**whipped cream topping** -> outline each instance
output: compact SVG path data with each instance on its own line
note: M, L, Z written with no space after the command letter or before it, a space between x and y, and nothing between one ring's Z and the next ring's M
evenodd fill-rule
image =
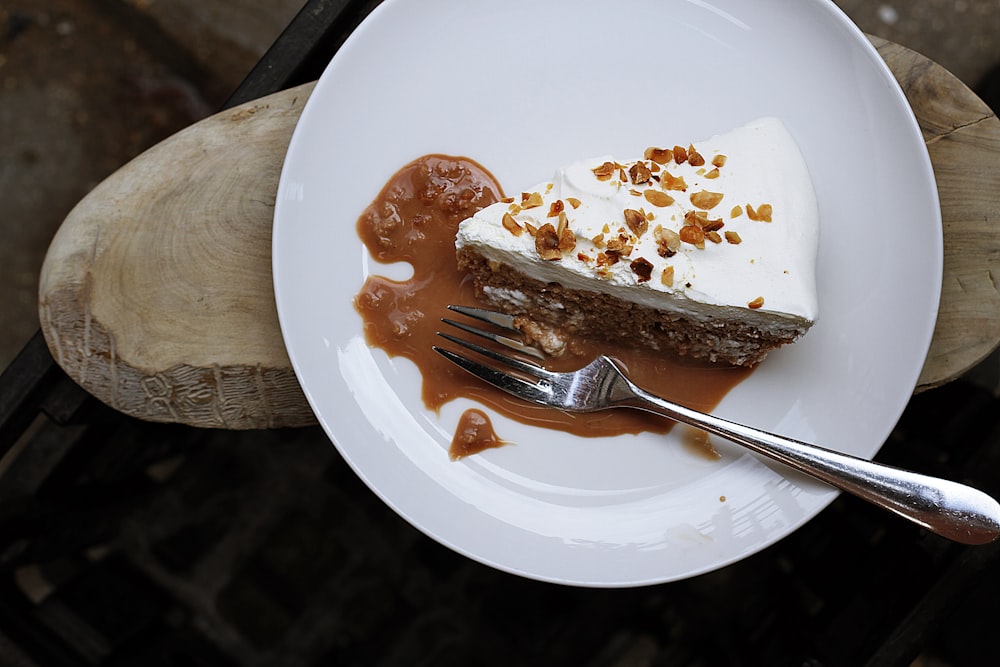
M811 179L797 144L778 118L762 118L730 132L672 148L646 149L644 157L623 161L606 156L584 160L557 170L552 180L524 191L521 196L485 208L460 224L456 240L457 249L470 246L489 260L504 263L542 282L557 282L569 288L601 292L656 308L688 302L697 314L699 304L738 308L814 321L818 310L814 272L818 245L818 210Z

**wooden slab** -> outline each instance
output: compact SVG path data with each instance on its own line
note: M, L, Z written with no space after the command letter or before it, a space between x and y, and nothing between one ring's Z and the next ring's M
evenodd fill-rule
M39 306L42 331L57 362L77 383L109 405L139 419L238 429L309 425L316 422L292 371L279 331L271 279L271 227L276 188L286 148L312 83L215 115L183 131L144 153L107 179L74 208L54 238L42 269ZM960 375L991 353L1000 341L1000 267L993 267L1000 255L1000 190L1000 122L983 102L944 68L896 44L872 38L907 94L923 130L938 179L945 235L945 275L940 316L918 390L941 384Z

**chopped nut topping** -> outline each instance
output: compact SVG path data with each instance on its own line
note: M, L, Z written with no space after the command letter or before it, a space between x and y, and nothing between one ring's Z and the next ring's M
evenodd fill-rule
M654 206L664 207L669 206L674 203L674 198L661 190L646 190L643 194L647 201Z
M674 160L678 165L682 164L687 161L688 157L686 149L680 146L673 146L672 152Z
M600 252L597 257L597 263L598 267L607 267L616 264L619 260L619 256L615 251Z
M520 236L524 231L522 227L521 227L510 213L505 213L502 218L502 226L515 236Z
M693 245L700 248L704 248L705 233L701 228L695 225L685 225L680 229L679 236L681 241Z
M601 233L592 238L591 241L594 245L599 247L603 246L604 242L604 233Z
M528 209L542 206L543 202L542 194L535 192L531 193L522 193L522 200L521 205L523 209Z
M688 156L688 162L693 166L697 167L701 166L705 164L705 159L701 154L697 152L693 145L689 145L687 150Z
M627 178L626 173L624 167L619 166L619 171L618 175L619 177L619 181L624 184L627 180Z
M587 255L581 252L577 254L577 259L582 262L585 263L589 263L593 261L593 259Z
M526 221L524 224L526 229L532 237L537 237L538 232L539 230L530 223Z
M673 152L669 149L665 149L654 147L649 147L644 152L644 158L660 165L668 163L674 156Z
M724 225L723 219L719 218L720 219L709 220L705 220L701 225L703 231L708 232L715 232L722 228Z
M658 225L654 230L654 239L656 240L658 253L660 256L669 258L675 254L679 250L681 241L677 232Z
M509 204L514 202L515 201L513 197L506 197L499 200L500 202Z
M568 217L564 211L560 211L558 218L557 234L562 237L564 233L568 228Z
M717 231L711 230L702 230L705 231L705 237L714 243L718 244L722 242L722 237Z
M603 181L610 180L615 170L615 164L609 161L607 161L592 170L598 180Z
M720 171L718 168L714 168L704 175L706 179L716 179L720 176Z
M647 231L648 225L648 220L643 212L632 209L624 209L624 215L625 221L629 229L637 236L641 236Z
M720 168L726 164L727 160L727 156L722 154L717 154L719 155L714 156L711 162L715 167Z
M742 216L743 210L740 205L736 205L731 209L730 213L730 217L735 218Z
M517 204L511 204L508 208L508 212L513 215L518 215L523 209Z
M571 197L566 200L570 205L571 205L573 209L577 209L582 203L579 199Z
M703 190L690 195L690 200L693 205L701 209L709 210L716 206L724 197L723 193L718 193Z
M650 280L652 274L653 264L644 258L640 257L630 263L630 268L638 277L638 282L645 282Z
M747 214L750 219L756 221L771 222L773 210L771 204L762 204L755 209L750 204L746 204L746 210Z
M664 268L661 274L661 283L667 286L672 287L674 282L674 268L672 265Z
M624 234L620 234L620 235L607 241L607 252L622 256L629 256L633 250L633 246L629 242L629 238Z
M562 252L560 249L560 239L554 226L550 224L544 224L537 232L535 239L535 244L536 250L541 258L548 261L557 260L562 259Z
M634 184L640 184L647 183L651 177L651 172L645 163L640 161L631 166L628 173L631 179Z
M564 252L571 252L576 246L576 237L570 229L566 228L559 233L559 249Z
M635 196L637 197L643 195L641 194L643 193L638 190L629 188L629 191L630 195Z
M762 296L758 296L747 304L750 309L757 309L761 308L764 304L764 300Z
M686 183L683 177L677 177L664 170L661 180L661 187L665 190L686 191L687 187Z
M551 203L547 217L554 217L558 216L563 211L565 206L564 203L561 199L557 199Z
M731 231L725 231L724 234L726 241L731 244L740 244L742 239L737 232Z

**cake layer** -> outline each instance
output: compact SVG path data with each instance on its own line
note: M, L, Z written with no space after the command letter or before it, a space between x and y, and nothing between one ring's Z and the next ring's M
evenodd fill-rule
M458 255L460 266L470 272L481 291L481 297L505 312L524 317L517 324L528 341L553 356L562 356L577 337L666 351L696 359L742 366L756 366L772 349L792 342L807 331L808 326L789 318L774 318L762 313L744 308L714 318L698 317L671 309L657 309L631 301L610 298L605 293L570 288L554 283L544 283L527 277L504 264L498 265L479 254L474 248L463 248Z

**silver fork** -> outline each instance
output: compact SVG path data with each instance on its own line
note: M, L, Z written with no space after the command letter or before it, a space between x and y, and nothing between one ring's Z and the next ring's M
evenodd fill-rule
M571 412L590 412L613 408L631 408L654 413L722 437L895 513L943 537L965 544L987 544L1000 536L1000 504L987 494L965 485L876 463L729 421L693 410L655 396L634 384L609 357L603 355L575 372L560 373L550 371L533 362L512 357L455 336L438 331L439 336L510 369L502 370L436 345L434 350L475 376L515 396L530 402ZM502 335L443 317L444 323L516 350L544 357L512 336L521 336L510 316L488 310L449 305L451 310L499 328L509 335Z

